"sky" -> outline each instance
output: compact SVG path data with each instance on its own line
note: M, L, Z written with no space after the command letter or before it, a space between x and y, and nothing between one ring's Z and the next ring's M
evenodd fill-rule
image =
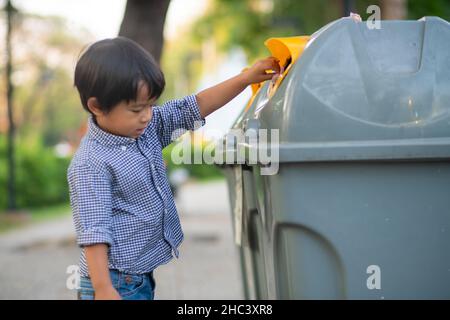
M32 13L39 14L44 16L49 15L54 15L66 18L68 24L87 28L97 38L103 38L116 36L118 32L125 8L126 0L76 0L78 1L70 0L14 0L13 5L19 9L28 13ZM104 16L107 15L108 19L102 18L98 18L100 14ZM107 8L107 14L105 12Z
M44 15L54 15L61 16L67 19L68 23L84 27L91 31L94 36L98 39L117 36L119 30L121 21L125 10L126 0L13 0L13 5L26 12ZM171 0L166 19L165 36L170 37L174 35L176 30L194 19L202 13L209 0L197 0L193 1L179 0ZM5 3L5 0L1 0L0 3Z
M83 27L90 31L97 40L117 36L127 0L13 0L13 5L25 12L43 15L53 15L65 18L69 26L73 30ZM209 0L196 0L192 1L182 0L171 0L167 15L164 33L166 38L172 38L180 28L184 27L204 12ZM248 87L244 92L224 107L207 117L205 126L202 130L206 138L216 138L224 134L234 121L250 97L250 91ZM234 52L229 57L218 69L217 74L205 75L200 84L197 92L235 75L241 71L246 65L246 60L242 53ZM0 0L0 6L3 7L6 1Z

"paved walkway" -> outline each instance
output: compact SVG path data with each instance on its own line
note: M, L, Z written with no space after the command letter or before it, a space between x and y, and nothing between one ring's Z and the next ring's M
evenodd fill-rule
M156 299L243 299L237 249L233 243L227 191L224 181L202 184L187 184L181 188L177 201L185 236L185 240L180 249L180 258L172 260L169 264L162 266L155 271L155 277L157 282ZM66 273L68 266L77 264L79 251L75 243L75 236L71 216L67 215L60 218L26 227L0 235L0 299L75 299L75 291L67 289L66 283L70 274Z

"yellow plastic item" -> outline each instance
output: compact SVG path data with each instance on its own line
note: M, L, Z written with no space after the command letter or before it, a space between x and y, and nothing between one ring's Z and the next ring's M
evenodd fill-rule
M284 69L284 71L277 80L273 83L269 89L269 98L273 95L289 71L291 67L295 62L301 55L306 45L310 38L309 36L297 36L295 37L271 38L265 41L266 46L274 57L278 58L280 60L280 64Z
M268 48L272 55L280 60L280 65L286 68L288 64L292 63L296 61L303 51L306 44L310 38L309 36L297 36L293 37L273 38L267 39L264 44Z
M306 45L310 38L310 36L297 36L293 37L268 38L264 43L271 53L271 55L278 59L280 66L284 69L282 73L270 87L268 93L269 98L273 96L282 81L288 73L291 67L301 55ZM249 108L252 103L262 84L252 84L252 96L247 105L246 110Z
M252 95L246 106L245 111L247 111L252 103L261 87L262 83L253 83L252 85L251 83Z

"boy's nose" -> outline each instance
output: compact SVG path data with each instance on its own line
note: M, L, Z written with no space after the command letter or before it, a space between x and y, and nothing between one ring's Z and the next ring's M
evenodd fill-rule
M152 109L151 107L145 110L147 111L143 114L143 115L141 119L141 120L143 123L147 123L151 120L152 114Z

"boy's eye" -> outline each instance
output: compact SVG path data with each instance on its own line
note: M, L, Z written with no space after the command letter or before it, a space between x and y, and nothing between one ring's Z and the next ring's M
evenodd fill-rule
M130 108L131 111L135 113L138 113L149 107L150 108L154 107L153 106L152 104L148 104L140 103L142 104L135 105L134 108Z

